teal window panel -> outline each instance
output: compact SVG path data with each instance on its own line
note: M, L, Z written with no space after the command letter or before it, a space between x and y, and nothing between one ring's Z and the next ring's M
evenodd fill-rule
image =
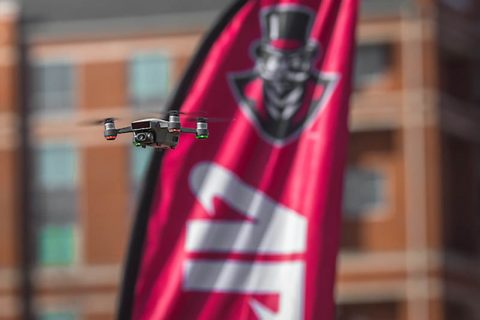
M354 75L354 83L356 88L361 89L362 87L366 87L372 84L386 74L392 64L391 57L391 46L387 43L364 43L357 46L356 53Z
M148 170L149 165L155 149L149 148L137 148L131 147L130 152L131 188L132 199L133 203L138 199L145 183L145 177Z
M131 148L131 164L132 180L134 185L138 185L141 183L142 179L145 175L153 153L153 148Z
M343 211L347 217L356 217L364 215L379 207L384 206L386 202L386 196L387 178L383 172L375 169L376 168L366 168L354 166L349 166L346 171L343 200Z
M52 61L48 62L40 62L33 65L33 106L34 111L41 113L47 113L53 115L58 114L58 112L69 112L73 110L75 94L74 67L70 63L63 61Z
M74 227L76 223L77 205L77 153L71 144L64 142L49 142L38 146L35 150L34 159L35 182L33 192L32 210L34 215L34 224L37 240L37 248L36 257L38 265L49 266L62 266L71 265L75 258L75 246Z
M70 265L74 262L75 252L74 229L73 225L57 226L48 226L48 225L40 228L38 236L38 260L39 264L49 266L56 265L54 266Z
M72 145L64 143L49 143L43 145L37 149L36 156L36 165L37 183L43 188L50 189L61 189L75 186L77 178L77 155Z
M129 87L131 102L134 106L139 106L163 103L166 99L169 90L170 70L170 60L164 55L156 53L141 53L135 55L131 60L129 66Z
M40 317L39 316L40 320L77 320L75 313L66 311L60 311L58 312L53 312L43 313Z

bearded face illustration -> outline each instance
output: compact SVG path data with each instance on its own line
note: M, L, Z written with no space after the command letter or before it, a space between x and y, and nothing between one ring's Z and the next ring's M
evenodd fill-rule
M315 60L320 57L318 43L308 40L314 15L309 9L300 6L286 5L277 5L263 11L260 17L263 39L252 44L255 60L255 66L250 70L230 74L230 82L232 90L240 106L260 130L263 137L274 144L282 144L296 137L319 111L334 88L337 80L336 75L322 73L314 70Z
M260 45L257 61L256 68L259 75L263 80L264 88L264 96L267 110L270 115L277 120L290 118L299 108L304 97L305 84L310 77L311 63L313 57L316 51L316 46L312 45L295 50L291 52L285 52L267 44L268 45Z

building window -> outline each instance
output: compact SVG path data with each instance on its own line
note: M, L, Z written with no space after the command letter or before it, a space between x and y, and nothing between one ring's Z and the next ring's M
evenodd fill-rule
M346 172L344 190L343 211L346 217L357 217L370 212L379 207L385 203L385 198L386 178L383 173L374 169L349 166Z
M357 47L357 51L355 63L354 78L355 87L359 89L373 84L385 75L391 63L390 58L390 45L383 43L373 43L369 44L361 44Z
M400 14L402 10L410 5L409 0L363 0L360 2L361 16L364 17L377 17L379 16L384 17L390 15L395 15Z
M145 177L154 149L146 147L148 148L131 148L131 176L133 195L135 199L139 199L138 198L145 182Z
M77 318L75 314L75 313L67 311L60 311L58 312L47 312L40 315L40 320L76 320Z
M36 151L35 158L35 164L34 207L37 250L36 258L39 265L54 266L71 265L75 258L75 234L76 210L77 155L70 144L51 143L40 146Z
M163 108L167 97L169 86L170 70L169 59L164 55L156 53L142 53L134 56L131 60L129 66L129 87L131 103L135 106L145 108L145 107L154 109L155 111L159 111L159 107Z
M33 95L34 99L33 104L33 108L37 113L57 114L72 111L74 104L74 73L73 66L66 62L42 62L34 65L33 70Z

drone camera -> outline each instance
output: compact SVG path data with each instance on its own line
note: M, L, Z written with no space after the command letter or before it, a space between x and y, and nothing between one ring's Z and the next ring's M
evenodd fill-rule
M115 140L116 138L118 133L114 123L113 119L109 118L104 121L104 136L106 140Z
M209 134L208 129L208 125L205 118L200 118L197 120L196 137L198 139L207 139Z
M133 139L136 146L140 146L154 143L154 134L151 132L147 131L143 131L141 132L135 132Z

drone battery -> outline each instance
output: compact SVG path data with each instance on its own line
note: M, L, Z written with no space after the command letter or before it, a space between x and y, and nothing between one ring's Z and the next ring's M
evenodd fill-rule
M132 122L131 126L133 130L136 130L147 129L151 128L151 121L135 121L137 122Z

